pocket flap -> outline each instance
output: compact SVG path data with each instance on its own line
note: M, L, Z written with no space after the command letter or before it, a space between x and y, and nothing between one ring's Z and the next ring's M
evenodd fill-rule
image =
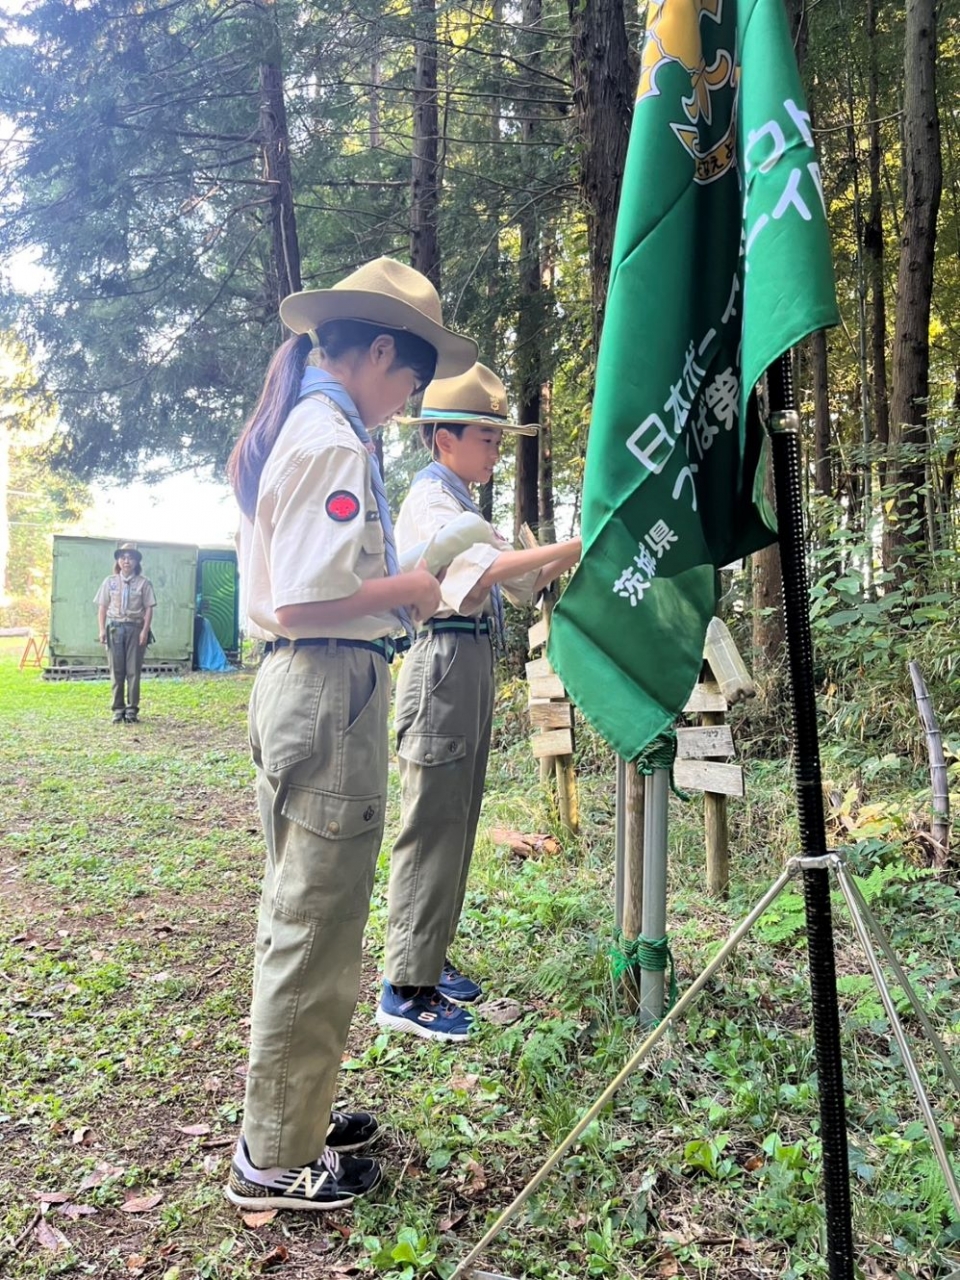
M383 804L381 796L346 797L301 786L289 786L281 808L283 816L312 832L327 839L334 840L351 839L376 828L382 819Z
M420 766L429 767L450 763L464 758L466 754L466 738L449 735L417 733L407 732L398 745L398 755L405 759Z

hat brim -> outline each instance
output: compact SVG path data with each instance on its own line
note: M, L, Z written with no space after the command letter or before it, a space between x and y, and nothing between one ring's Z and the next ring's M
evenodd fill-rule
M428 342L437 352L436 377L451 377L464 373L477 362L478 346L472 339L447 329L432 320L417 308L387 294L367 290L331 289L302 291L288 296L280 303L280 315L284 324L294 332L304 333L330 320L352 319L410 332Z
M476 425L496 428L506 433L533 437L539 434L540 424L518 424L485 415L464 413L440 418L436 416L426 415L415 417L400 417L392 420L403 426L423 426L428 425L438 427L456 425Z

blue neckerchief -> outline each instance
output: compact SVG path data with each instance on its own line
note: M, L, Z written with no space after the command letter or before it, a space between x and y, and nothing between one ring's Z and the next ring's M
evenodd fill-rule
M344 414L357 437L364 446L371 445L371 437L360 417L355 404L343 385L328 372L309 365L303 372L300 389L300 399L316 393L322 394L334 403ZM376 455L368 449L370 456L371 478L385 544L385 559L388 576L396 576L400 572L390 510L384 483ZM407 609L397 608L395 612L411 640L416 632Z
M463 479L449 468L434 459L414 476L414 482L431 479L437 480L450 495L466 510L482 516L480 509ZM495 641L503 650L506 646L506 628L502 593L499 584L494 584L490 591L493 613Z

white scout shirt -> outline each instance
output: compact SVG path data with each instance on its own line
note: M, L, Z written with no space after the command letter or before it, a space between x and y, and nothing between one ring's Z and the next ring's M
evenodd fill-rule
M463 508L438 480L430 478L415 482L402 504L395 528L395 538L399 554L433 536L437 531L462 514ZM441 604L433 616L444 617L456 614L463 616L463 603L484 573L503 551L513 550L512 546L498 535L498 545L478 544L457 556L448 567L441 583ZM504 593L513 605L523 605L533 602L535 584L541 570L535 569L501 584ZM481 605L473 610L471 616L493 613L491 601L488 594Z
M397 632L399 621L392 612L360 617L328 627L284 628L277 619L276 610L286 605L337 600L353 595L364 581L386 577L383 531L371 483L369 455L340 410L326 398L313 396L298 403L288 416L261 475L255 520L242 516L239 537L242 606L248 621L248 634L258 638L325 636L371 641Z

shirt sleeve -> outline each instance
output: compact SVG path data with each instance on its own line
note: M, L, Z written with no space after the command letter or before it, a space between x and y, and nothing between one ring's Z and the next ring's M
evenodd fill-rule
M540 569L532 569L523 574L505 581L501 585L504 594L511 604L517 607L525 606L533 603L536 597L536 583L540 573Z
M355 570L363 545L367 507L366 494L369 466L367 452L332 443L315 450L295 454L275 491L271 523L270 568L274 611L290 604L332 601L348 597L358 592L363 580Z
M100 607L105 607L109 606L110 600L110 577L106 577L101 585L94 599L94 603Z
M152 584L150 580L145 579L142 594L142 603L145 608L155 608L157 602Z

